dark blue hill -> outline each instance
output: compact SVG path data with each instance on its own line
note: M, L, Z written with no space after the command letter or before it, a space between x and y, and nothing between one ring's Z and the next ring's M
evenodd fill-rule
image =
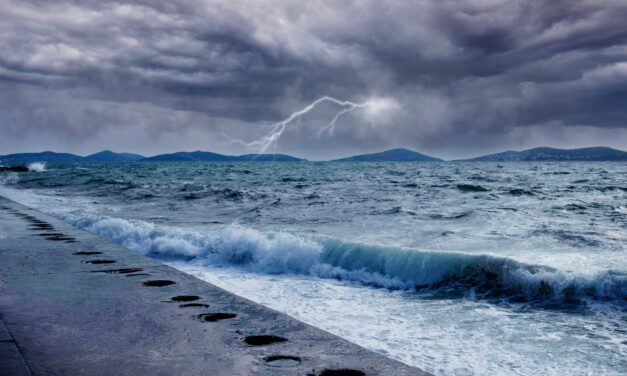
M465 161L627 161L627 152L606 147L595 147L575 149L560 149L543 147L536 148L525 150L519 152L515 151L510 151L482 156L475 158L464 160Z
M109 150L105 150L98 153L92 154L84 157L84 161L95 162L124 162L137 161L145 158L146 157L137 154L127 153L116 153Z
M378 153L370 154L358 155L334 160L333 162L392 162L415 161L428 161L430 162L443 161L440 159L432 157L410 150L402 148L397 148Z
M0 156L0 162L7 163L21 163L44 162L79 162L84 160L84 157L72 154L66 153L57 153L49 151L38 153L22 153L3 155Z
M192 161L235 161L236 157L232 156L228 156L220 154L208 152L198 151L193 152L179 152L168 154L162 154L142 159L142 161L171 161L175 162Z

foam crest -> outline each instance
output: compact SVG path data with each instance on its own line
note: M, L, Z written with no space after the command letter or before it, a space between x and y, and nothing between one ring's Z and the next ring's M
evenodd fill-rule
M284 233L267 234L248 228L232 225L223 230L218 237L213 240L211 246L212 253L211 258L215 260L235 264L249 265L252 270L270 273L288 273L309 274L318 261L323 247L315 241Z
M172 228L159 228L153 224L144 221L105 217L93 218L85 217L72 221L72 218L65 218L85 229L145 255L162 259L190 259L202 256L206 249L210 239L205 236Z
M96 219L82 218L74 223L86 229L146 255L165 260L199 260L209 265L237 266L253 272L277 274L288 273L355 281L368 285L393 289L442 289L468 295L483 297L516 297L526 300L559 300L589 297L603 299L625 299L627 295L627 276L623 273L608 271L588 276L557 270L549 267L524 264L508 258L493 256L446 252L425 252L409 249L365 245L329 239L318 240L285 233L266 233L238 225L231 225L214 234L204 234L167 227L159 227L147 222L106 217Z
M159 227L144 221L105 217L97 218L81 218L71 222L85 229L148 256L166 260L185 259L202 259L214 265L241 265L252 271L267 273L286 273L309 274L313 265L317 262L323 247L317 242L284 233L267 234L248 228L236 225L228 226L215 235L186 231L170 227Z

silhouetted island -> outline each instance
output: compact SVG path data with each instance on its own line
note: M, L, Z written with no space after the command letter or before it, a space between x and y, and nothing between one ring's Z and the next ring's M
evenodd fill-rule
M121 162L136 161L141 160L145 158L144 156L138 154L128 153L116 153L110 150L104 150L104 151L86 156L84 159L85 161L94 162Z
M444 160L429 156L404 148L397 148L378 153L358 155L334 160L332 162L392 162L415 161L436 162Z
M504 162L509 161L627 161L627 152L606 147L594 147L574 149L561 149L545 147L540 147L521 151L508 151L500 153L486 155L462 161L500 161Z

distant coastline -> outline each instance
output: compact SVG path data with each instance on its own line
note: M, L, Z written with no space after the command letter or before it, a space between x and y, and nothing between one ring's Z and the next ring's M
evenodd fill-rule
M249 154L234 156L202 151L161 154L149 157L131 153L118 153L108 150L86 156L48 151L37 153L21 153L0 155L0 164L10 164L42 162L197 162L201 161L206 162L304 162L308 160L284 154ZM572 149L563 149L542 147L519 151L507 151L499 153L484 155L468 159L452 160L452 162L506 162L555 161L627 161L627 152L607 147L595 147ZM377 153L356 155L327 161L328 162L446 162L445 160L423 154L404 148L396 148Z

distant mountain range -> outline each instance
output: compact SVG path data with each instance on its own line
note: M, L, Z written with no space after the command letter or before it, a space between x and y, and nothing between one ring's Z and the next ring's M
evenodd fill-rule
M195 152L181 152L170 154L163 154L150 157L145 157L139 154L125 153L116 153L110 150L106 150L101 152L89 155L85 157L67 153L57 153L49 151L38 153L20 153L16 154L0 155L0 163L14 164L19 163L48 162L135 162L139 161L143 162L158 161L176 162L197 161L220 161L233 162L256 161L260 162L275 161L285 162L300 161L306 161L306 160L282 154L249 154L237 156L231 156L208 152L197 151Z
M66 153L57 153L49 151L38 153L25 153L0 155L0 163L11 164L41 162L153 162L160 161L169 162L206 161L243 162L249 161L264 162L270 161L285 162L297 162L306 160L283 154L251 154L232 156L200 151L190 152L180 152L169 154L162 154L150 157L129 153L116 153L109 150L105 150L85 157ZM559 149L543 147L520 151L508 151L459 161L494 161L498 162L515 161L627 161L627 152L606 147L596 147L576 149ZM330 162L403 162L408 161L435 162L443 160L402 148L397 148L378 153L358 155L334 160Z
M500 153L492 154L464 160L465 161L557 161L627 161L627 152L606 147L595 147L575 149L560 149L544 147L539 147L518 152L516 151L508 151Z
M358 155L334 160L332 162L393 162L416 161L434 162L443 160L429 156L403 148L397 148L378 153Z
M109 150L106 150L101 152L89 155L85 157L67 153L59 153L48 151L37 153L20 153L16 154L0 155L0 162L13 164L18 163L49 162L127 162L140 160L146 157L137 154L125 153L115 153Z
M77 155L65 153L57 153L49 151L38 153L23 153L4 155L0 155L0 162L7 163L21 163L44 162L77 162L84 161L86 157L82 157Z
M282 154L249 154L237 156L231 156L208 152L197 151L193 152L179 152L171 154L163 154L143 159L141 161L211 161L241 162L244 161L257 161L261 162L272 161L289 162L306 161L306 160Z

